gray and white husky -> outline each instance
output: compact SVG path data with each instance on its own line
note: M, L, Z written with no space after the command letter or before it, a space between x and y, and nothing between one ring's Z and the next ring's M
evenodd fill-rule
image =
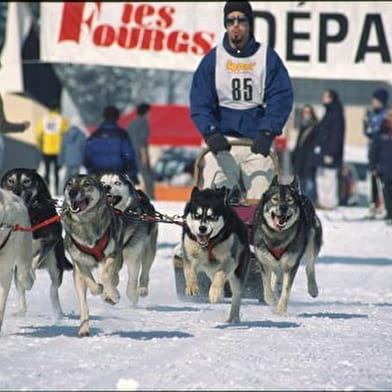
M32 234L29 232L15 231L11 229L17 224L26 228L30 227L30 221L28 211L24 204L23 200L9 191L0 189L0 330L2 325L8 296L12 279L14 273L15 279L15 283L17 291L31 289L34 281L34 275L32 267ZM24 313L26 310L26 305L22 297L19 297L19 311Z
M79 174L69 177L64 191L63 220L63 225L65 232L65 246L74 263L74 278L76 290L80 301L80 321L79 336L89 336L89 312L86 295L87 287L93 295L102 295L102 299L112 304L118 303L120 294L117 288L119 281L119 272L123 263L123 259L133 259L135 263L128 286L127 293L131 300L135 301L137 297L137 274L140 264L140 256L145 245L142 239L145 234L141 231L136 229L132 222L109 205L104 188L99 180L93 176ZM94 279L93 272L100 265L100 284Z
M124 215L129 217L128 225L131 225L136 232L140 233L137 237L140 242L139 247L142 251L138 254L134 252L126 257L124 261L128 268L129 280L128 288L129 288L128 296L131 302L135 305L137 301L137 295L143 297L148 295L149 273L156 255L158 231L158 223L155 222L138 220L136 215L146 214L153 217L155 209L148 197L143 191L137 190L128 176L122 173L113 173L107 172L99 174L99 179L103 186L110 205L117 210L121 211ZM139 286L138 281L140 266L141 268ZM140 287L137 291L136 287Z
M318 289L315 277L315 261L319 253L322 243L322 228L321 223L309 198L300 193L297 178L287 185L280 184L276 175L269 187L262 197L257 207L253 223L253 243L256 258L261 265L265 302L271 305L277 302L276 312L281 315L287 315L287 306L292 285L302 257L306 255L307 260L306 271L308 283L308 292L313 297L317 297Z
M233 209L225 202L226 192L225 188L217 190L208 189L200 190L195 187L192 191L190 200L187 204L184 211L185 223L182 238L182 243L184 262L183 266L186 285L186 295L192 296L198 293L197 271L201 270L205 272L212 282L209 291L209 302L214 303L219 301L223 294L225 281L229 282L232 295L231 309L228 322L234 322L239 321L242 289L248 272L250 252L246 225L238 217Z

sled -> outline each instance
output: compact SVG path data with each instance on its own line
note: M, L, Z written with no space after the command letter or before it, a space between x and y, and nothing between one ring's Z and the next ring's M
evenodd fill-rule
M209 278L205 273L200 271L197 276L199 289L198 295L192 296L185 295L185 280L183 268L183 260L181 254L175 254L173 258L173 264L177 297L182 300L188 302L208 302L208 293L211 282ZM261 276L261 268L252 251L251 254L249 272L242 293L242 298L253 299L257 299L259 302L264 303L263 292L263 286ZM251 234L253 218L259 199L240 199L234 203L228 202L240 218L248 227L249 239L251 243ZM206 147L200 153L195 162L194 168L193 185L200 187L203 160L208 153L211 153L210 149ZM271 151L269 155L266 159L271 159L273 164L275 174L279 176L279 166L278 159L275 153ZM232 146L245 146L250 148L252 144L251 141L233 141L229 142ZM227 281L224 287L224 298L231 298L231 290Z

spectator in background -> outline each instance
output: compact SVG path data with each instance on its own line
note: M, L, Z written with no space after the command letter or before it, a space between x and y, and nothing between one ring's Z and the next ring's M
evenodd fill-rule
M125 130L118 125L119 113L118 109L114 106L109 105L103 109L103 121L92 135L87 139L84 154L84 164L89 174L98 173L104 171L120 172L127 174L134 183L138 184L137 173L137 166L135 152L132 144Z
M386 210L386 214L385 218L388 225L392 225L392 108L389 108L387 112L387 118L382 123L379 131L374 134L369 152L370 164L370 168L374 176L379 176L381 180L383 188L384 200Z
M16 132L23 132L30 126L30 122L28 121L21 122L15 123L7 121L4 111L3 102L1 95L0 96L0 169L3 168L5 149L4 139L3 134L7 133Z
M372 143L375 136L380 132L381 126L387 115L387 107L389 96L388 91L383 88L378 88L373 92L371 103L372 109L367 110L364 122L364 133L368 139L368 148L369 154L372 147ZM382 207L378 187L378 178L374 169L371 173L371 191L370 216L373 217L380 211Z
M60 153L58 157L58 164L60 167L65 166L66 171L65 172L64 181L66 182L69 177L73 175L78 173L80 169L83 164L84 158L84 152L86 140L86 136L80 127L80 123L78 119L74 118L71 122L71 126L68 130L64 135L61 142L61 148Z
M60 152L62 137L69 127L68 120L60 114L60 108L57 102L54 102L49 105L49 113L43 116L36 125L36 137L37 145L41 152L44 160L44 177L49 188L51 187L50 180L50 175L51 167L53 167L55 180L55 194L59 194L59 171L60 167L58 164L58 156Z
M328 89L323 93L322 100L325 107L325 114L315 128L315 139L312 159L312 163L316 168L316 184L318 207L325 209L332 209L339 205L339 180L343 162L343 156L345 129L345 119L342 104L336 91Z
M149 151L149 144L150 128L148 114L150 110L150 105L147 103L142 103L137 106L137 117L128 125L127 132L132 142L136 152L136 157L138 168L144 184L145 191L151 199L155 199L154 190L154 174L151 169Z
M311 159L314 147L315 128L318 122L313 106L307 104L301 109L299 129L296 144L293 151L292 160L294 174L299 177L300 185L303 193L311 199L313 203L316 203L316 199L315 168L311 163Z

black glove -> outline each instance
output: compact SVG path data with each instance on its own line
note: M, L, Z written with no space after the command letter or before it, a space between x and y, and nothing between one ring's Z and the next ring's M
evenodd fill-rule
M211 151L215 154L216 154L221 151L230 151L231 147L231 146L227 140L226 137L219 133L214 133L205 137L205 141Z
M254 139L253 143L251 147L251 151L256 154L261 154L265 157L267 157L270 151L272 144L273 140L273 136L268 132L261 131L260 135L255 139Z

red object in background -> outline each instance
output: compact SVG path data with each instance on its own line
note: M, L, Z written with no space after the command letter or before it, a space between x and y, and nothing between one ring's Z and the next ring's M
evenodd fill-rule
M274 140L275 146L276 151L278 152L282 152L286 150L287 148L287 140L285 136L279 135L281 136L277 136Z
M189 107L187 106L173 105L151 105L151 109L149 113L150 126L151 132L149 141L151 145L191 146L200 146L202 141L202 137L193 123L190 116ZM130 112L126 113L119 118L119 125L126 129L130 122L136 118L136 111L135 109Z

